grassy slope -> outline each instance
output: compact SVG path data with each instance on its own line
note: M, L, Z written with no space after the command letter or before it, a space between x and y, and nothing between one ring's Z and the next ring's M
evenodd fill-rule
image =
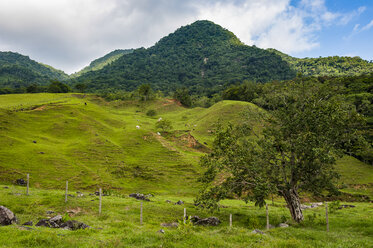
M330 232L326 234L325 229L324 207L304 210L305 222L301 225L294 225L289 228L277 228L266 231L266 235L251 234L253 228L265 229L265 210L236 200L226 200L221 203L227 207L214 214L221 219L222 223L219 227L201 227L165 228L165 234L157 233L161 228L160 223L182 220L183 208L187 208L188 215L197 215L203 218L212 215L195 207L191 198L187 197L176 198L155 195L151 202L144 202L144 224L139 226L139 213L140 201L119 195L103 197L102 214L98 216L98 196L89 196L86 191L84 197L69 197L69 201L65 204L63 190L43 190L31 188L30 196L24 195L24 187L10 186L8 190L0 186L1 203L14 211L21 223L28 221L36 222L41 219L48 217L46 211L53 211L57 214L63 215L72 210L77 211L70 218L86 223L93 228L87 230L73 231L35 227L31 230L25 230L16 225L0 227L0 247L192 247L341 247L372 247L373 243L373 210L372 205L367 203L356 203L356 208L344 209L329 214L330 226ZM289 218L289 213L282 202L276 202L275 206L269 206L270 224L276 225ZM187 204L180 206L164 202L168 200L174 202L181 199ZM229 213L233 213L233 228L228 227Z
M99 185L105 188L114 188L124 191L151 191L171 194L196 193L196 188L190 186L195 180L201 170L198 165L198 159L203 153L198 150L188 147L182 137L189 133L206 146L211 146L213 139L213 130L217 122L237 121L242 110L249 109L254 119L261 110L253 104L234 101L223 101L207 109L197 108L191 109L183 108L173 101L165 99L143 103L139 102L115 102L107 103L96 97L76 94L24 94L20 95L0 95L0 181L10 183L30 172L33 186L45 188L62 188L65 180L69 180L72 187L79 188L94 188ZM338 162L337 169L342 173L342 181L348 184L365 184L372 182L373 168L350 157L346 157ZM174 135L156 135L155 124L159 117L171 120L175 130ZM144 114L150 109L155 109L158 115L150 118ZM142 128L136 130L136 124Z

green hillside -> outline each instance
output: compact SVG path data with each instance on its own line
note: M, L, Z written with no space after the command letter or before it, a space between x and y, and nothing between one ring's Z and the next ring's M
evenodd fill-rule
M136 89L141 83L150 83L153 89L168 92L172 91L179 87L184 86L190 88L192 92L211 91L221 88L222 85L246 80L261 82L289 79L295 77L295 72L289 68L288 64L282 60L280 56L254 46L246 46L231 32L209 21L198 21L192 24L180 28L173 33L163 38L153 46L147 49L142 48L134 50L133 53L123 56L100 70L88 72L77 78L74 82L86 83L91 91L100 90L120 89L130 91Z
M0 95L0 182L12 183L18 178L24 178L26 173L31 174L36 187L45 188L64 188L63 181L69 180L74 187L82 189L92 189L98 185L127 192L136 191L144 191L171 194L195 194L198 189L194 185L201 170L198 164L199 157L210 150L214 136L213 132L217 121L224 123L239 121L242 110L249 110L255 124L255 117L263 110L250 103L235 101L222 101L207 109L201 108L187 109L174 100L162 99L147 102L131 101L122 101L106 102L95 96L76 94L42 94ZM343 183L367 184L373 172L373 168L354 159L343 160L339 163ZM159 118L170 120L174 129L170 132L162 132L158 136L155 124ZM153 109L158 114L152 118L146 115L147 111ZM348 173L351 169L355 173Z
M128 54L133 52L133 49L129 49L121 50L123 49L118 49L109 53L104 56L94 60L86 67L79 71L75 73L70 75L70 77L74 78L75 77L81 76L81 75L90 71L94 71L102 69L105 66L111 63L119 58L123 55Z
M50 66L42 64L30 59L29 57L17 53L9 52L0 52L0 88L8 88L15 89L28 86L33 83L43 85L49 84L51 80L57 79L58 80L64 80L69 77L63 71L57 70Z
M279 55L286 61L290 64L291 68L298 72L299 72L306 76L354 76L362 74L368 74L373 72L373 63L362 59L359 57L344 57L336 56L313 58L295 58L274 49L267 49L267 50Z

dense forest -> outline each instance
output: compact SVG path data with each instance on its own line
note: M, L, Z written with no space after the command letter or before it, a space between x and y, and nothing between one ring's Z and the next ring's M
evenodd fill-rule
M65 80L69 77L63 72L55 69L49 66L42 64L30 59L29 57L17 53L9 52L0 52L0 87L1 91L6 91L8 88L9 93L16 92L24 92L24 88L31 84L44 85L50 84L50 80Z
M121 57L101 70L88 72L77 78L73 81L87 84L89 91L117 89L131 91L144 83L149 83L154 89L169 93L182 86L188 87L191 92L196 93L219 89L225 84L230 84L246 80L257 82L267 82L273 80L283 80L293 78L296 74L280 56L262 49L245 45L232 33L209 21L198 21L190 25L180 28L175 32L163 38L152 47L136 49L131 53Z

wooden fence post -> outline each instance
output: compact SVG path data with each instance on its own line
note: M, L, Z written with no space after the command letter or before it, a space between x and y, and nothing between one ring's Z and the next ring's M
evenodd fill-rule
M144 224L143 223L143 202L141 202L140 209L140 225Z
M230 226L231 228L232 226L232 214L230 214L229 222Z
M99 188L99 214L101 214L102 206L102 190L103 189Z
M266 229L269 230L269 217L268 210L268 206L266 203Z
M29 174L27 174L27 186L26 195L29 195Z
M66 203L68 199L67 200L68 196L68 181L66 181L66 185L65 196L65 203Z
M183 223L186 224L186 208L184 208L184 212Z
M329 203L325 202L325 206L326 216L326 229L328 233L329 231L329 226L328 211L328 204Z

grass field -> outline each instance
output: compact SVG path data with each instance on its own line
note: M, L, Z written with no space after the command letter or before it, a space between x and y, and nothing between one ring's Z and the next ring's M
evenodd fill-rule
M11 186L7 189L0 185L1 203L15 212L21 224L27 221L36 222L41 219L58 214L65 216L67 212L71 213L69 218L86 223L93 228L83 230L73 231L35 227L31 230L25 230L19 225L1 227L0 238L0 247L149 247L299 247L373 247L373 205L368 203L354 203L355 208L337 210L329 214L330 218L330 233L325 232L325 207L304 210L305 222L300 225L291 224L290 228L276 228L265 231L265 235L250 233L255 229L265 230L265 210L237 200L226 200L221 203L224 207L218 212L213 214L197 208L193 204L193 199L189 197L155 196L148 202L143 202L143 226L139 224L140 202L124 195L113 195L103 197L102 214L98 215L98 196L88 196L88 192L84 192L84 197L69 197L68 203L64 203L64 192L56 190L45 190L30 188L30 195L26 197L24 187ZM201 217L216 216L223 222L216 227L195 227L181 225L177 228L164 228L159 224L182 221L183 207L187 208L188 215L197 215ZM275 226L285 221L290 221L289 213L282 201L275 201L275 206L269 206L270 223ZM181 206L164 202L167 200L174 202L182 199L186 204ZM233 214L233 228L229 227L229 213ZM45 211L55 211L53 215L47 215ZM165 229L165 234L157 233L161 228Z
M21 222L38 220L47 217L46 211L51 210L63 215L71 209L77 212L72 218L87 223L93 229L77 231L41 228L27 231L16 225L0 228L0 247L151 247L367 247L373 247L373 205L369 203L353 203L357 208L339 210L331 214L331 233L325 233L324 207L305 211L306 221L302 224L283 229L272 229L265 235L250 234L254 228L265 229L265 210L237 200L227 200L220 203L226 207L215 213L223 222L219 227L183 227L166 230L165 234L157 233L162 222L173 222L181 219L184 207L188 208L188 214L204 217L212 215L197 208L192 204L200 186L195 182L202 170L197 162L211 146L214 136L213 131L218 121L223 123L239 121L242 110L248 110L255 128L260 128L255 122L256 117L264 111L252 104L234 101L222 101L209 108L185 108L169 98L145 102L131 101L120 101L106 102L97 96L77 94L20 94L20 95L0 95L0 185L0 203L15 212ZM364 194L373 198L373 168L349 156L344 156L335 167L341 175L340 184L345 185L341 191L352 194ZM281 199L277 199L276 206L270 206L270 222L274 225L291 218ZM144 202L144 226L139 226L139 201L127 197L130 192L155 193L152 202ZM104 198L102 215L98 216L98 202L96 196L87 196L100 187L113 194ZM25 188L13 186L15 179L26 178L26 173L30 174L31 196L24 195ZM159 118L171 120L173 131L158 134L155 125ZM63 191L67 179L72 193L83 190L86 196L82 198L71 197L65 205ZM234 227L229 229L228 222L229 213L233 213ZM169 204L166 200L187 202L184 206ZM150 117L145 114L152 109L156 111L156 116Z

